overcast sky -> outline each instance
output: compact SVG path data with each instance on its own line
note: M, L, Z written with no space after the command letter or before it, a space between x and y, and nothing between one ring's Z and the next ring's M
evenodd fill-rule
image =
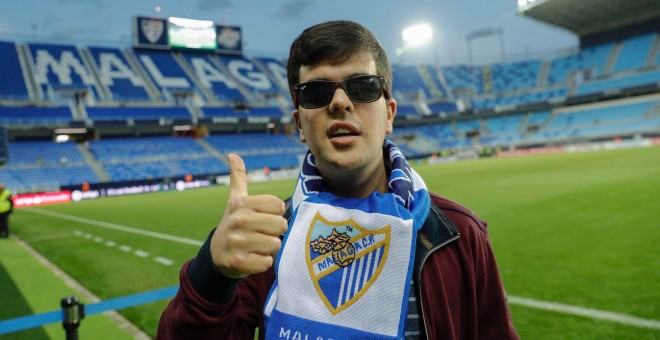
M285 58L292 40L305 28L319 22L336 19L345 19L359 22L374 32L388 51L393 63L439 63L443 65L467 63L468 58L466 34L488 28L502 28L504 49L508 56L531 57L577 46L577 38L569 32L516 14L515 0L339 0L330 1L312 0L49 0L1 0L0 8L0 40L47 40L82 44L103 43L112 46L130 46L132 31L132 18L137 15L173 16L213 21L242 27L245 54L251 55L268 55ZM433 43L414 49L408 49L400 56L394 52L403 45L401 32L406 26L425 21L434 28ZM501 62L501 48L499 36L493 35L473 40L471 46L475 61ZM160 12L154 11L157 6L161 8Z

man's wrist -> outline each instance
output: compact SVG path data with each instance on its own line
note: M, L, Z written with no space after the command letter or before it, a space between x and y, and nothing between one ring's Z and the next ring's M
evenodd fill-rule
M229 302L234 295L240 279L234 279L224 276L215 266L212 259L210 251L210 241L215 229L213 229L197 255L190 264L187 271L188 277L195 291L208 301L217 304L223 304Z

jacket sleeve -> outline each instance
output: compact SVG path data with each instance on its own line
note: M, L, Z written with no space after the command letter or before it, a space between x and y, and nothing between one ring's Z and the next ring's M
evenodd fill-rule
M482 228L475 232L472 251L473 253L475 266L474 271L476 288L477 316L477 322L479 338L488 339L520 339L513 325L506 298L506 293L500 275L493 250L487 233L485 231L486 226L485 222L478 221Z
M180 272L180 286L176 295L166 308L161 316L158 327L156 339L253 339L255 330L263 323L261 315L263 289L260 284L262 275L254 275L242 280L234 280L224 277L213 264L210 253L210 235L196 257L184 265Z
M433 256L425 267L425 282L435 288L431 292L425 292L434 303L428 309L435 326L429 329L429 335L435 334L438 338L469 339L520 339L513 325L507 302L504 288L491 244L487 232L487 224L469 210L451 201L435 196L434 201L455 226L460 234L460 238L441 249Z

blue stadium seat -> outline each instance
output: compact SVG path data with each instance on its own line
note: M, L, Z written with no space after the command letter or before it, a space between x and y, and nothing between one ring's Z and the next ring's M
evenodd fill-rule
M245 101L247 100L238 88L236 80L219 67L217 63L211 55L191 54L186 53L184 57L199 80L200 85L211 91L215 97L214 99L221 102L232 103L238 101Z
M121 181L156 178L173 177L179 177L187 175L203 175L227 173L228 169L226 164L209 153L191 138L157 137L144 137L140 138L122 138L94 141L90 143L90 151L101 164L108 175L114 181Z
M222 153L226 154L232 152L239 154L245 159L248 170L260 169L267 165L272 169L287 168L297 167L299 164L299 157L303 155L307 150L306 146L290 136L277 134L255 133L246 133L242 134L229 134L213 135L205 138L205 141ZM262 156L264 160L258 160Z
M51 141L24 141L20 142L9 142L9 161L4 165L10 167L20 165L39 165L43 166L50 165L84 164L85 162L82 156L74 143L69 142L65 143L55 143Z
M18 57L16 43L10 42L0 41L0 64L0 100L26 101L29 100L29 95L23 75Z
M465 65L455 65L451 66L446 66L441 68L443 74L450 89L455 93L458 91L468 91L475 95L484 93L483 71L480 67L476 67Z
M500 93L523 90L528 90L536 88L542 62L539 60L527 60L519 62L494 64L491 67L491 73L493 92Z
M151 99L146 90L144 81L136 71L130 65L121 50L117 48L89 47L89 50L99 74L100 80L110 91L112 95L112 99L118 101L150 101Z
M417 66L393 65L393 77L395 80L394 94L396 95L400 92L403 97L398 99L406 100L404 98L417 97L421 94L422 98L429 100L433 98L433 96L428 87L425 83L419 71Z
M86 109L89 119L97 121L128 120L126 119L141 120L149 119L156 120L161 118L170 119L191 120L190 112L184 107L87 107Z
M286 67L285 62L279 60L275 58L269 57L257 57L253 59L256 64L260 64L268 73L275 86L278 86L280 90L283 95L288 96L289 94L289 88L288 84Z
M137 59L150 76L155 85L159 88L161 92L168 91L194 91L193 81L189 77L174 58L170 52L138 50L134 50Z
M273 84L267 75L263 72L250 60L241 56L231 56L221 55L219 58L227 68L231 76L248 89L252 94L267 94L280 93L280 88Z
M43 99L52 99L49 94L50 91L86 91L88 95L95 99L100 99L96 83L92 72L86 65L75 46L71 45L37 44L32 43L28 45L33 63L34 78L41 91Z
M655 41L656 35L655 33L649 33L624 40L622 43L621 49L613 69L613 73L621 72L631 70L639 69L645 67L647 58L651 51L652 43Z
M569 76L574 72L582 70L587 70L591 72L591 77L599 77L604 75L607 61L614 47L614 43L608 43L583 49L576 54L559 58L553 60L548 77L548 85L564 84L570 81Z
M495 108L501 106L517 106L527 104L543 103L548 101L566 98L568 93L568 89L564 87L559 88L549 89L544 89L526 93L509 95L501 94L485 97L480 97L472 99L472 107L477 110Z
M52 107L46 106L0 106L0 124L8 126L16 125L33 126L38 126L42 125L51 126L57 126L68 125L73 119L71 112L69 107L61 106L56 106Z
M284 114L278 107L252 107L239 110L228 106L223 107L203 107L202 110L204 117L209 118L217 117L234 118L263 117L277 118L277 119L281 118Z
M576 95L592 94L593 93L604 92L610 90L620 90L633 87L647 85L651 85L660 83L660 71L656 70L657 71L649 71L610 78L594 80L581 84L576 92Z

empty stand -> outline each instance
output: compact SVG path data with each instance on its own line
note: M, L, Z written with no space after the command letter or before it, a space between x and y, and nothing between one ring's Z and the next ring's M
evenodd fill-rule
M649 33L624 40L621 44L621 49L618 57L613 69L613 73L615 73L638 69L645 67L647 59L651 50L652 44L655 41L656 35L655 33Z
M491 66L492 86L493 92L502 93L524 90L536 89L537 81L541 68L542 61L538 60L528 60L526 61L502 64L495 64Z
M42 98L48 98L51 91L60 92L83 92L95 99L100 99L92 71L84 61L76 47L72 45L34 44L28 44L31 59L35 82L39 87L42 94Z
M433 99L433 95L429 89L429 87L424 81L419 71L417 66L395 65L393 68L393 77L395 80L395 85L393 93L401 100L406 101L412 98L416 99L419 98L427 100Z
M0 181L17 192L55 190L62 185L95 182L159 179L186 176L211 176L228 173L226 154L235 151L243 157L249 170L296 168L307 149L289 125L292 108L286 75L286 61L271 57L230 56L186 51L151 51L127 48L34 43L22 44L9 41L0 43L0 123L12 133L26 137L10 143L10 160L0 171ZM427 65L395 65L393 93L398 102L397 119L392 137L406 156L413 158L466 149L524 147L644 135L657 136L660 129L660 41L656 32L585 48L572 55L480 65L451 65L438 68ZM51 138L54 127L87 127L98 140L89 141L87 148L71 143L56 144L50 141L27 141L34 136L38 139ZM154 136L170 135L178 123L199 127L199 139ZM294 133L267 133L266 130Z
M162 118L169 119L174 119L191 120L191 115L185 107L88 107L86 110L89 119L101 121L124 120L132 119L133 120L147 120L145 119L157 120Z
M607 43L597 46L586 48L575 54L553 60L548 79L548 84L563 84L576 81L580 82L582 78L588 79L605 75L605 70L606 64L614 47L614 43ZM581 71L588 72L578 76L575 72Z
M0 124L7 126L41 126L46 125L57 126L68 125L73 118L72 114L69 107L55 106L56 107L28 106L0 106Z
M293 136L259 133L247 133L243 134L214 135L204 138L206 142L221 152L225 154L232 152L237 153L244 158L248 170L260 169L267 165L272 169L289 168L297 167L299 164L299 157L303 155L307 150L306 146L298 141Z
M158 179L189 175L202 175L226 173L229 169L224 162L210 154L192 138L156 137L145 137L141 138L122 138L90 142L90 150L97 161L101 164L111 180L116 181L122 181L152 178Z
M29 96L22 70L18 56L16 44L11 42L0 41L0 64L0 100L25 101L29 100Z
M220 65L218 60L210 55L196 54L184 54L184 57L199 80L201 86L212 93L212 98L217 101L231 103L239 101L247 101L247 99L240 90L237 81L226 72Z
M112 96L112 100L119 101L148 101L152 100L147 91L145 82L140 75L137 70L133 69L120 49L116 48L93 47L89 47L89 51L95 64L100 80L104 86L107 86Z

